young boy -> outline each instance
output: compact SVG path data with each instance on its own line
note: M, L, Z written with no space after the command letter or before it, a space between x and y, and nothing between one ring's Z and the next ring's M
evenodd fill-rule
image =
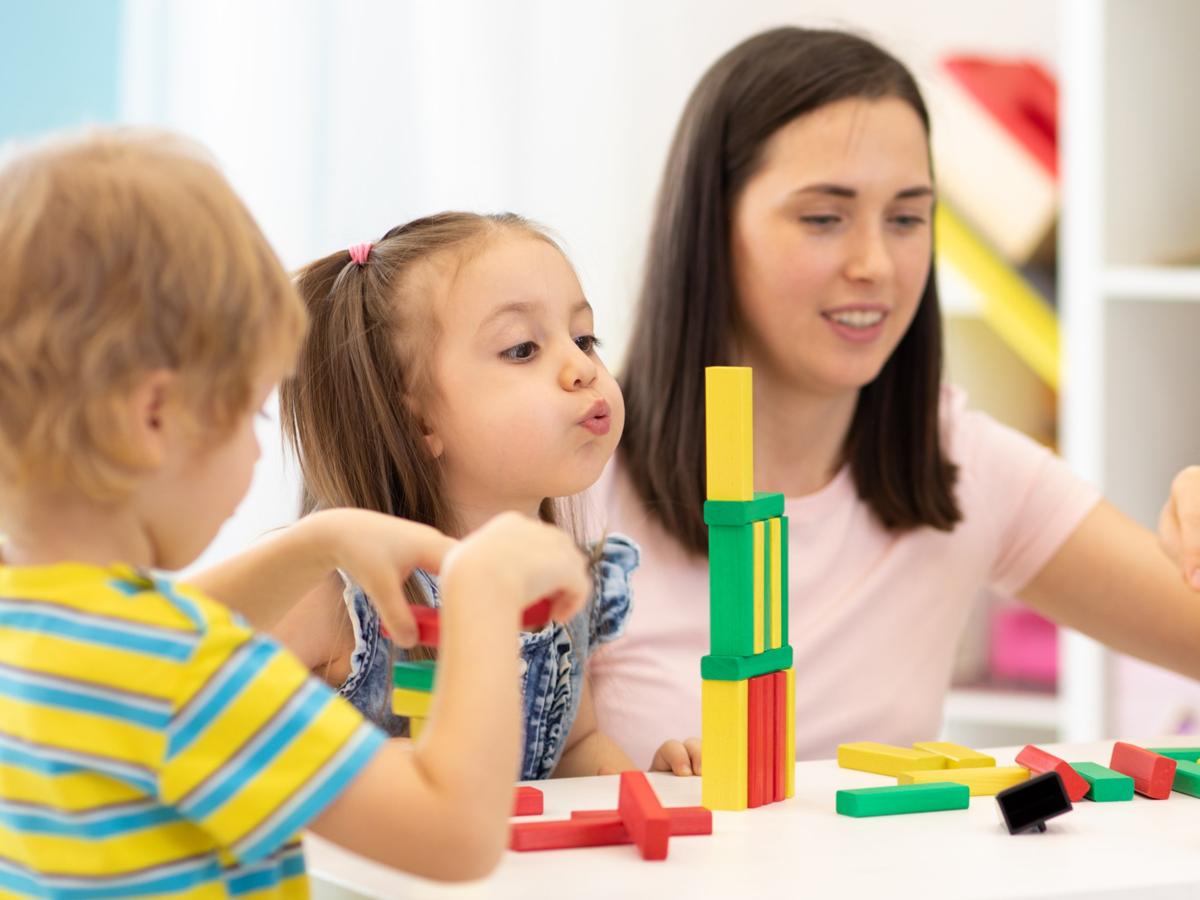
M248 213L200 150L176 137L104 130L37 148L0 168L0 534L0 767L0 894L72 897L307 895L298 831L307 827L363 855L430 878L472 878L488 872L502 853L520 742L516 643L495 640L498 628L518 632L522 609L542 596L555 595L555 618L566 619L582 606L589 585L584 559L561 531L517 517L501 517L458 545L429 528L364 511L333 510L310 516L276 538L184 587L154 573L191 563L242 499L258 455L253 418L280 376L287 372L305 327L304 313L281 266ZM438 687L430 722L420 743L389 741L271 640L255 633L242 616L266 626L337 567L373 584L395 635L414 637L399 585L417 565L440 570L444 594Z

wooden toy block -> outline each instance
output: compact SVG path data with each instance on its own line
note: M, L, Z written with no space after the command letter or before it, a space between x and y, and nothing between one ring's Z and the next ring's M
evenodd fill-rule
M514 793L514 805L511 816L541 815L544 811L544 796L542 791L536 788L527 786L518 786Z
M1132 778L1092 762L1079 762L1070 764L1089 783L1089 789L1085 797L1095 802L1131 801L1134 794L1134 783Z
M794 669L790 667L785 670L787 687L786 702L785 747L785 797L790 798L794 796L795 754L795 686Z
M1016 763L1030 770L1033 775L1039 775L1051 771L1058 772L1069 797L1072 802L1078 802L1084 798L1089 790L1089 783L1065 761L1033 745L1026 745L1015 757Z
M1010 834L1046 830L1046 820L1070 811L1073 807L1058 770L1051 770L1001 792L996 795L997 804Z
M413 605L409 607L418 627L418 645L435 647L439 644L440 632L440 615L437 609Z
M782 521L779 517L768 520L767 557L769 561L769 610L770 632L768 644L770 649L781 648L789 638L783 629L783 597L782 574L785 567L783 556L786 551L782 542Z
M737 681L746 680L772 672L785 670L791 668L793 663L793 649L789 644L776 649L767 650L760 654L741 656L709 655L701 658L701 678L709 680Z
M896 777L902 772L942 769L946 768L946 761L944 757L931 753L869 741L838 745L837 761L840 767Z
M414 716L410 716L408 720L409 724L409 739L416 740L420 738L426 723L426 717Z
M432 699L432 693L404 688L393 688L392 701L392 710L395 715L411 717L428 717Z
M524 610L522 617L522 629L539 630L549 622L551 609L551 599L547 597L541 599Z
M925 784L888 786L849 790L839 790L836 794L836 810L838 814L853 817L868 817L888 815L964 809L968 808L970 792L965 785L950 783L930 783Z
M510 829L509 849L520 852L578 848L596 846L627 844L631 839L624 823L618 816L613 818L545 821L513 824Z
M1184 760L1177 760L1177 765L1172 787L1175 791L1200 798L1200 764Z
M942 782L962 784L968 787L972 796L983 796L992 795L1029 779L1029 770L1020 765L1011 767L986 767L916 771L898 773L897 778L899 784L920 784Z
M947 768L967 768L992 767L997 764L994 758L958 744L934 741L914 743L913 747L918 750L939 755L945 758Z
M729 526L746 525L752 522L782 516L784 509L784 495L780 493L755 492L751 501L706 500L704 506L704 520L707 525L724 525Z
M753 450L752 371L749 367L706 367L705 375L707 498L713 500L753 501Z
M748 772L748 681L703 680L702 685L702 736L704 757L702 771L702 805L711 810L743 810L747 808L748 794L747 776Z
M774 672L771 676L774 681L775 708L774 717L773 750L773 769L774 773L773 794L773 802L779 802L787 798L787 769L795 763L787 757L786 729L788 721L788 678L786 672Z
M430 660L398 660L393 663L393 683L394 687L427 692L432 691L436 670L436 661Z
M761 738L761 762L763 785L762 792L763 804L774 803L775 796L774 787L776 766L775 739L775 714L776 706L774 673L759 677L763 684L763 698L764 709L763 728Z
M704 807L673 807L666 809L670 823L670 836L708 835L712 833L712 812ZM570 813L570 819L594 819L619 818L619 810L575 810Z
M1114 745L1109 768L1133 778L1135 791L1151 799L1168 799L1175 777L1177 761L1132 744L1117 741Z
M748 794L747 804L750 809L762 806L764 802L763 742L766 707L764 675L750 680L748 687L748 721L746 726L748 738L747 744L748 774L747 782Z
M1147 748L1151 752L1180 761L1196 762L1200 762L1200 748L1189 747L1187 748Z
M736 656L750 656L755 653L756 615L755 588L756 577L754 528L754 524L743 526L709 526L709 578L710 650L713 655Z
M644 860L661 860L667 858L670 829L670 820L643 772L639 771L624 771L620 776L618 808L622 822L640 851Z
M770 625L766 620L767 603L766 588L767 582L767 565L765 549L765 528L763 522L756 522L751 525L753 540L753 653L760 654L767 648L765 638Z

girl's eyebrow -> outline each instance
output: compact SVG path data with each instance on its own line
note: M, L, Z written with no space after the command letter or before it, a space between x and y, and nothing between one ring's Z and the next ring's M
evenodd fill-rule
M507 315L532 315L540 312L546 307L542 301L526 300L516 300L499 306L487 315L482 321L477 330L481 330L494 321ZM582 311L591 311L592 307L586 299L581 299L569 310L572 317Z

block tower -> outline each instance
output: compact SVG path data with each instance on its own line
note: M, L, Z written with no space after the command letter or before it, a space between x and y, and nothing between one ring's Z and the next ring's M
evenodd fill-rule
M702 658L702 805L713 810L738 810L755 807L794 796L794 662L788 639L788 534L782 494L753 492L752 371L745 367L710 367L706 369L707 499L703 510L709 536L710 610L710 654Z

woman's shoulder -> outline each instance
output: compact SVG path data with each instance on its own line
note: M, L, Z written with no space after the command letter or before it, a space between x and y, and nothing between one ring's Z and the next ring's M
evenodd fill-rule
M605 536L599 546L593 545L594 567L594 591L589 611L589 642L593 644L613 640L623 632L632 604L631 576L640 564L641 553L637 544L625 535L613 533Z

